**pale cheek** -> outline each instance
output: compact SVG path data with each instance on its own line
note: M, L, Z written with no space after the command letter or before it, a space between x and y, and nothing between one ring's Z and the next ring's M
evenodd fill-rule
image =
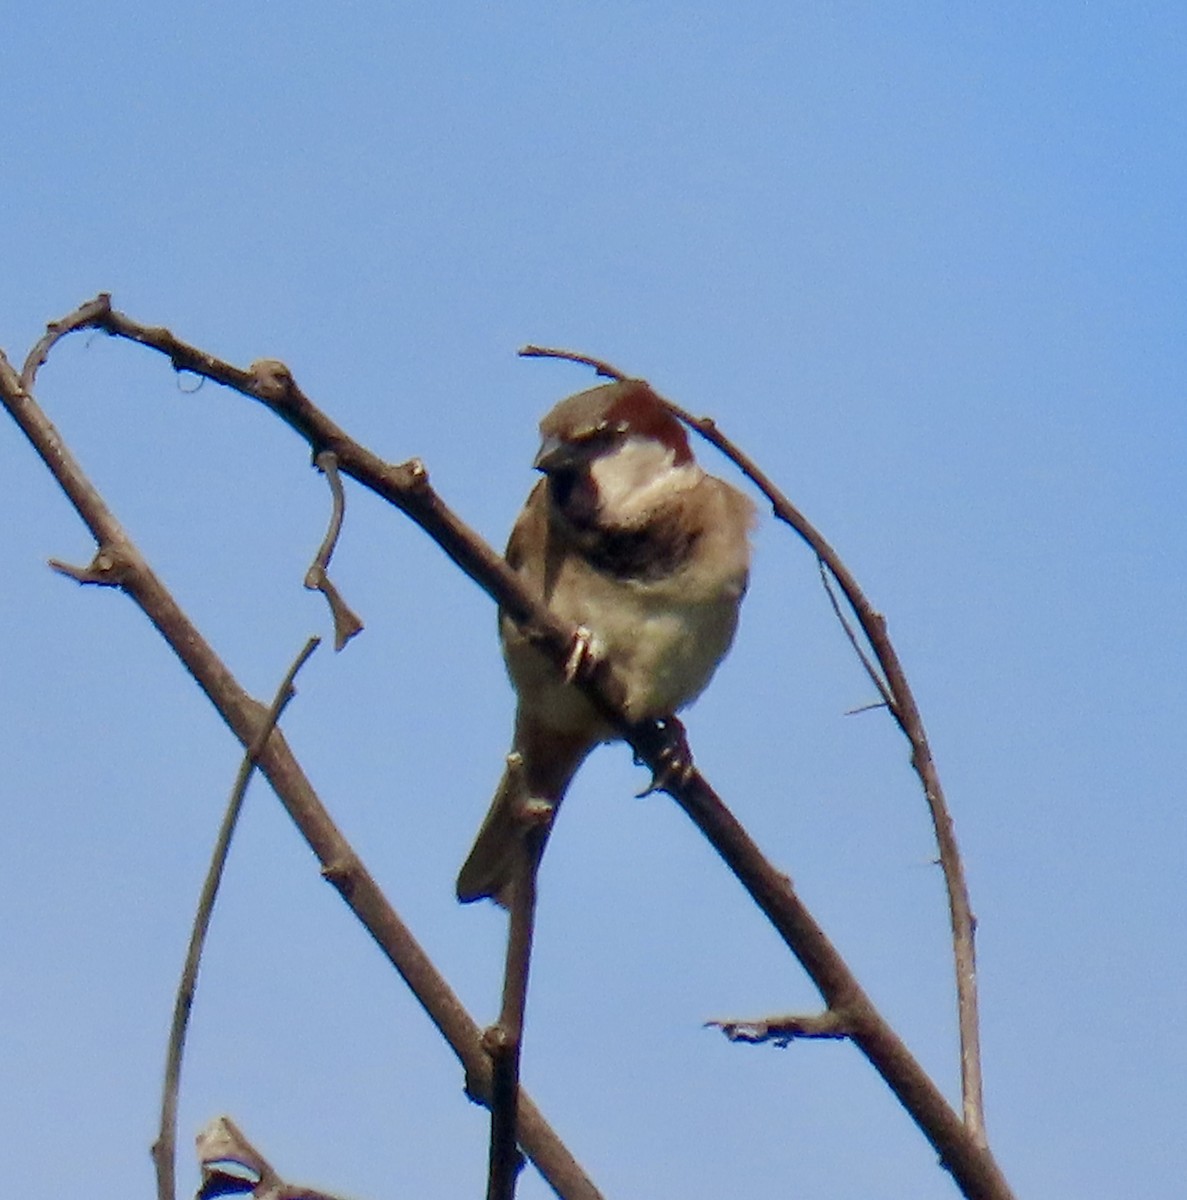
M608 524L625 523L654 509L658 503L671 494L693 484L699 476L699 471L692 463L675 468L671 449L649 439L631 439L615 451L591 463L590 474L598 492L600 516Z

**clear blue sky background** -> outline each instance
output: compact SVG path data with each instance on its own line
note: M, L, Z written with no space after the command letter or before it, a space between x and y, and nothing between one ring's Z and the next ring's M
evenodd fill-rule
M239 363L280 356L327 411L388 459L421 455L448 502L500 546L530 482L536 420L558 398L593 382L578 368L516 360L524 341L567 344L610 359L723 426L752 451L835 543L888 619L920 699L956 819L978 914L988 1116L995 1151L1020 1197L1175 1196L1187 1175L1187 888L1184 884L1187 289L1187 14L1178 4L451 4L215 4L151 9L119 0L96 8L43 2L5 22L0 344L18 360L48 320L103 289L124 309ZM207 850L239 757L233 740L130 601L52 576L45 558L89 559L89 540L16 431L0 424L4 578L0 591L0 774L6 849L0 880L0 1179L14 1197L145 1196L168 1010ZM546 862L524 1077L543 1108L609 1197L805 1196L924 1200L955 1195L928 1147L851 1046L733 1047L700 1025L708 1018L814 1009L813 988L668 799L630 799L646 778L621 747L600 751L577 783ZM265 788L252 789L200 987L182 1105L183 1185L195 1181L188 1139L213 1114L230 1111L286 1175L364 1198L481 1195L487 1128L446 1048L341 905ZM766 521L736 651L687 722L700 764L820 918L875 999L951 1097L957 1091L946 914L931 833L904 746L883 714L843 715L872 699L800 544ZM512 714L489 601L400 516L354 488L335 577L369 627L341 657L322 649L307 669L285 729L343 828L480 1021L495 1014L503 923L495 909L455 906L451 882L500 769ZM137 542L247 687L268 696L305 637L328 628L321 601L299 585L326 516L325 488L296 437L248 401L209 385L191 393L156 355L100 337L75 337L43 370L40 397Z

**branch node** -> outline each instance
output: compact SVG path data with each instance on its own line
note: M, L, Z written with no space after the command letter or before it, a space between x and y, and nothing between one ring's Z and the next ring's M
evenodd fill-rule
M422 460L418 458L413 458L402 464L400 469L406 476L405 486L409 492L423 494L429 490L429 473Z
M322 877L339 891L344 897L348 897L352 889L354 869L354 862L348 858L343 858L328 862L322 867L321 872Z
M493 1058L505 1053L509 1045L509 1040L506 1029L498 1022L487 1027L482 1031L481 1044L484 1051Z
M289 393L294 383L292 373L284 362L274 359L260 359L250 363L249 370L253 392L263 400L275 403L284 399Z
M79 567L57 559L48 560L49 567L57 573L72 579L79 584L106 587L119 587L123 585L132 569L132 565L125 554L112 544L99 547L90 563L85 567Z

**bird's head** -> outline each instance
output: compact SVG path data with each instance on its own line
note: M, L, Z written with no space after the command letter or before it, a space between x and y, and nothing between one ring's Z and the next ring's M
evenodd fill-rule
M556 504L575 524L633 522L669 494L693 483L699 475L684 427L644 381L625 379L574 395L558 403L540 422L542 443L533 465L548 476Z
M622 380L573 395L557 404L540 422L542 444L533 466L547 474L589 463L594 459L615 452L631 439L653 442L678 465L691 461L692 455L684 428L667 407L645 382L638 380Z

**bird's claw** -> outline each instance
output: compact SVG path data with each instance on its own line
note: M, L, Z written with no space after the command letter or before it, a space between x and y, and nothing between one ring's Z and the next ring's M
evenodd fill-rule
M665 740L659 752L657 764L653 769L652 779L646 788L636 795L638 799L661 791L669 792L687 784L695 772L695 765L684 727L678 719L671 717L662 721Z
M589 670L594 661L593 642L593 633L586 626L577 626L564 668L564 679L567 684L572 684L585 672Z

